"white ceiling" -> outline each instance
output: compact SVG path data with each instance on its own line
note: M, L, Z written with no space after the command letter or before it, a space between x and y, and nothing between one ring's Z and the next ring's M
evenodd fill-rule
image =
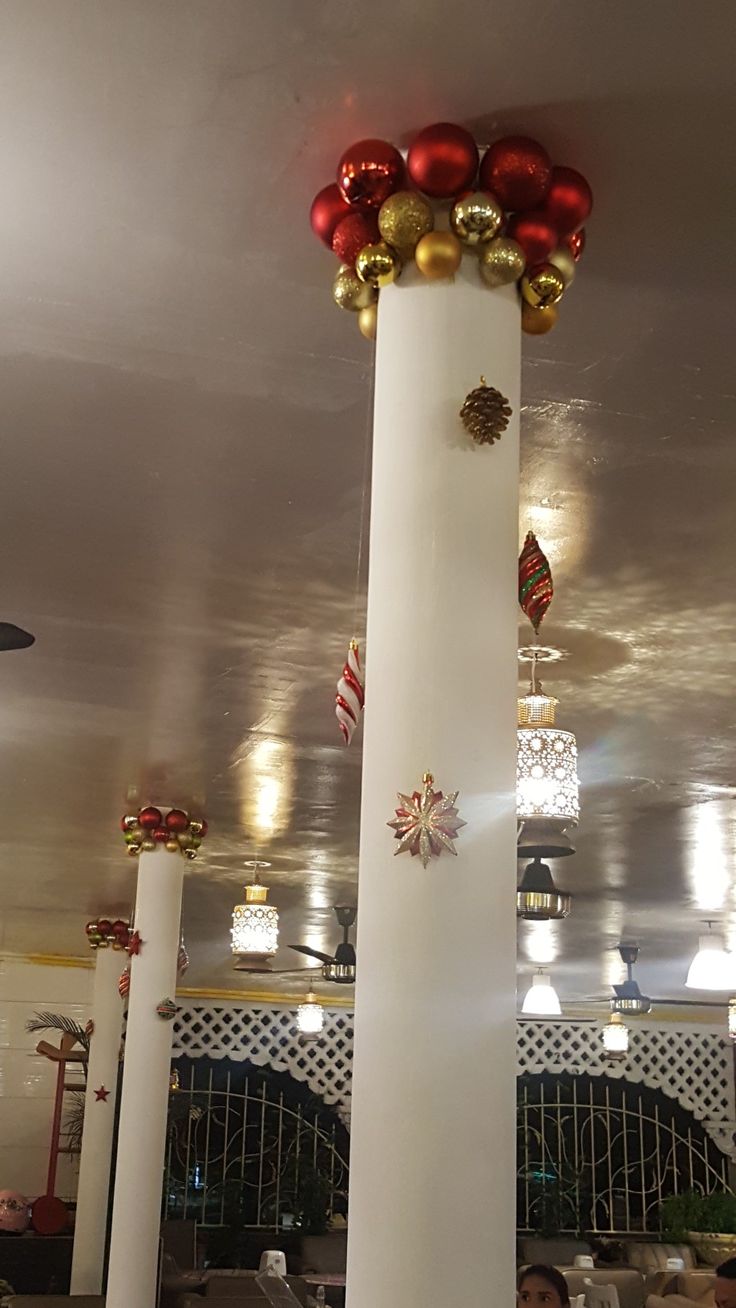
M633 935L644 948L639 980L651 994L679 996L701 917L720 912L736 927L733 586L733 170L727 158L734 108L731 6L665 0L571 3L507 0L483 3L222 0L6 0L0 11L0 389L3 417L0 531L0 616L36 632L33 650L0 655L0 947L7 951L82 954L85 918L130 904L135 867L123 856L116 824L129 796L202 804L212 821L205 857L188 869L184 909L193 985L240 986L228 959L229 911L242 883L242 860L259 854L272 860L272 896L283 909L283 937L322 946L337 939L330 905L355 899L360 749L343 750L333 716L334 683L351 630L372 361L369 346L330 302L331 259L309 233L308 204L351 139L384 134L402 145L416 128L445 117L470 125L480 140L521 129L589 176L597 199L584 261L553 336L524 339L522 523L535 528L553 563L558 592L545 635L569 654L550 681L582 748L583 816L576 855L557 875L577 897L568 923L520 930L520 968L549 955L560 991L570 999L606 993L616 941Z

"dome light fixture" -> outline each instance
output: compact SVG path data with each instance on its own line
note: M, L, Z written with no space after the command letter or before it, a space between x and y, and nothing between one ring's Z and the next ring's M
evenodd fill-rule
M718 932L713 932L711 922L707 922L708 933L700 936L698 950L690 966L685 984L688 988L709 991L736 991L736 957L727 950L723 936Z
M324 1028L325 1014L324 1009L311 989L309 990L303 1003L298 1006L297 1013L297 1028L302 1041L309 1041L318 1039Z
M604 1057L608 1062L623 1061L627 1058L629 1044L629 1031L620 1014L614 1011L607 1025L603 1028L602 1035L604 1050Z
M562 1011L559 998L552 984L550 976L545 968L539 968L532 981L532 985L525 995L522 1006L522 1014L528 1016L560 1016Z
M631 1014L642 1015L651 1012L652 1000L641 993L638 983L633 978L633 965L637 960L639 953L638 946L630 944L626 945L622 944L617 947L621 958L627 969L627 981L613 986L616 997L610 1001L611 1011L615 1014Z
M268 888L260 883L259 872L260 868L268 868L271 864L253 859L244 865L254 870L253 881L245 887L245 902L234 906L232 916L231 949L236 958L235 970L245 970L266 963L277 953L279 916L277 907L268 903Z
M519 854L523 857L559 857L575 853L565 828L577 825L579 817L579 786L577 770L577 744L574 734L555 726L555 710L559 700L545 693L536 679L536 657L532 651L529 693L518 698L517 767L517 817L520 824Z

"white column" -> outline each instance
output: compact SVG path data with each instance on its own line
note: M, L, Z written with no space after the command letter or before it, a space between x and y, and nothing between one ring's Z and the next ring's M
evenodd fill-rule
M127 955L109 946L96 949L92 1013L93 1030L90 1043L75 1223L71 1286L71 1295L98 1295L102 1293L112 1147L113 1142L122 1020L122 1003L118 990L119 975L127 962Z
M376 363L357 954L356 1035L353 1078L347 1308L441 1308L513 1303L515 1248L515 977L517 602L520 319L516 287L490 291L479 279L476 259L466 256L454 283L425 283L413 265L380 294ZM386 821L394 817L398 791L420 790L423 771L433 772L436 789L460 791L458 806L466 825L457 836L457 858L445 853L424 870L418 857L400 854ZM462 428L458 410L482 376L508 398L514 413L499 443L478 448Z
M140 853L134 927L142 939L140 953L131 959L131 976L120 1114L106 1308L155 1308L172 1037L172 1022L157 1016L156 1007L162 999L175 997L184 863L181 857L162 848Z

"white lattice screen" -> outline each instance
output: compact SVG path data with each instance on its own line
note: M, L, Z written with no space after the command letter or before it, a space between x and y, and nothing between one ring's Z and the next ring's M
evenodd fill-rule
M632 1022L629 1058L623 1064L609 1064L603 1058L599 1024L589 1022L537 1020L520 1021L517 1028L518 1072L563 1071L620 1077L662 1090L701 1121L721 1149L736 1158L733 1053L723 1031L694 1024L668 1025L659 1028ZM198 1004L178 1011L174 1031L174 1056L229 1058L288 1073L306 1084L328 1104L334 1105L345 1118L349 1117L353 1036L353 1013L346 1010L326 1010L324 1032L319 1042L300 1044L296 1024L296 1009L267 1006L240 1007Z

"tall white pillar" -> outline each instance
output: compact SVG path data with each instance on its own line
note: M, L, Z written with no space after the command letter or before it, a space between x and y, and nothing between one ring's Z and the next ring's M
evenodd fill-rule
M476 259L466 256L454 282L426 283L413 265L380 293L376 362L360 860L347 1308L399 1304L404 1308L480 1308L513 1302L515 1249L515 977L517 605L520 318L516 287L491 290L480 281ZM400 854L387 823L398 803L396 792L419 791L425 770L445 794L459 789L458 808L466 824L456 839L457 858L445 852L424 869L418 857ZM498 444L476 447L461 425L459 409L482 375L508 399L514 413Z
M182 858L160 846L153 851L140 853L134 926L141 939L140 953L131 958L131 977L123 1075L106 1304L108 1308L155 1308L172 1037L172 1023L157 1014L156 1009L161 1000L175 996L184 864Z
M109 946L96 948L92 1012L93 1029L90 1043L75 1223L71 1284L71 1295L98 1295L102 1293L112 1147L113 1143L122 1021L122 1003L118 990L119 975L127 960L127 955Z

